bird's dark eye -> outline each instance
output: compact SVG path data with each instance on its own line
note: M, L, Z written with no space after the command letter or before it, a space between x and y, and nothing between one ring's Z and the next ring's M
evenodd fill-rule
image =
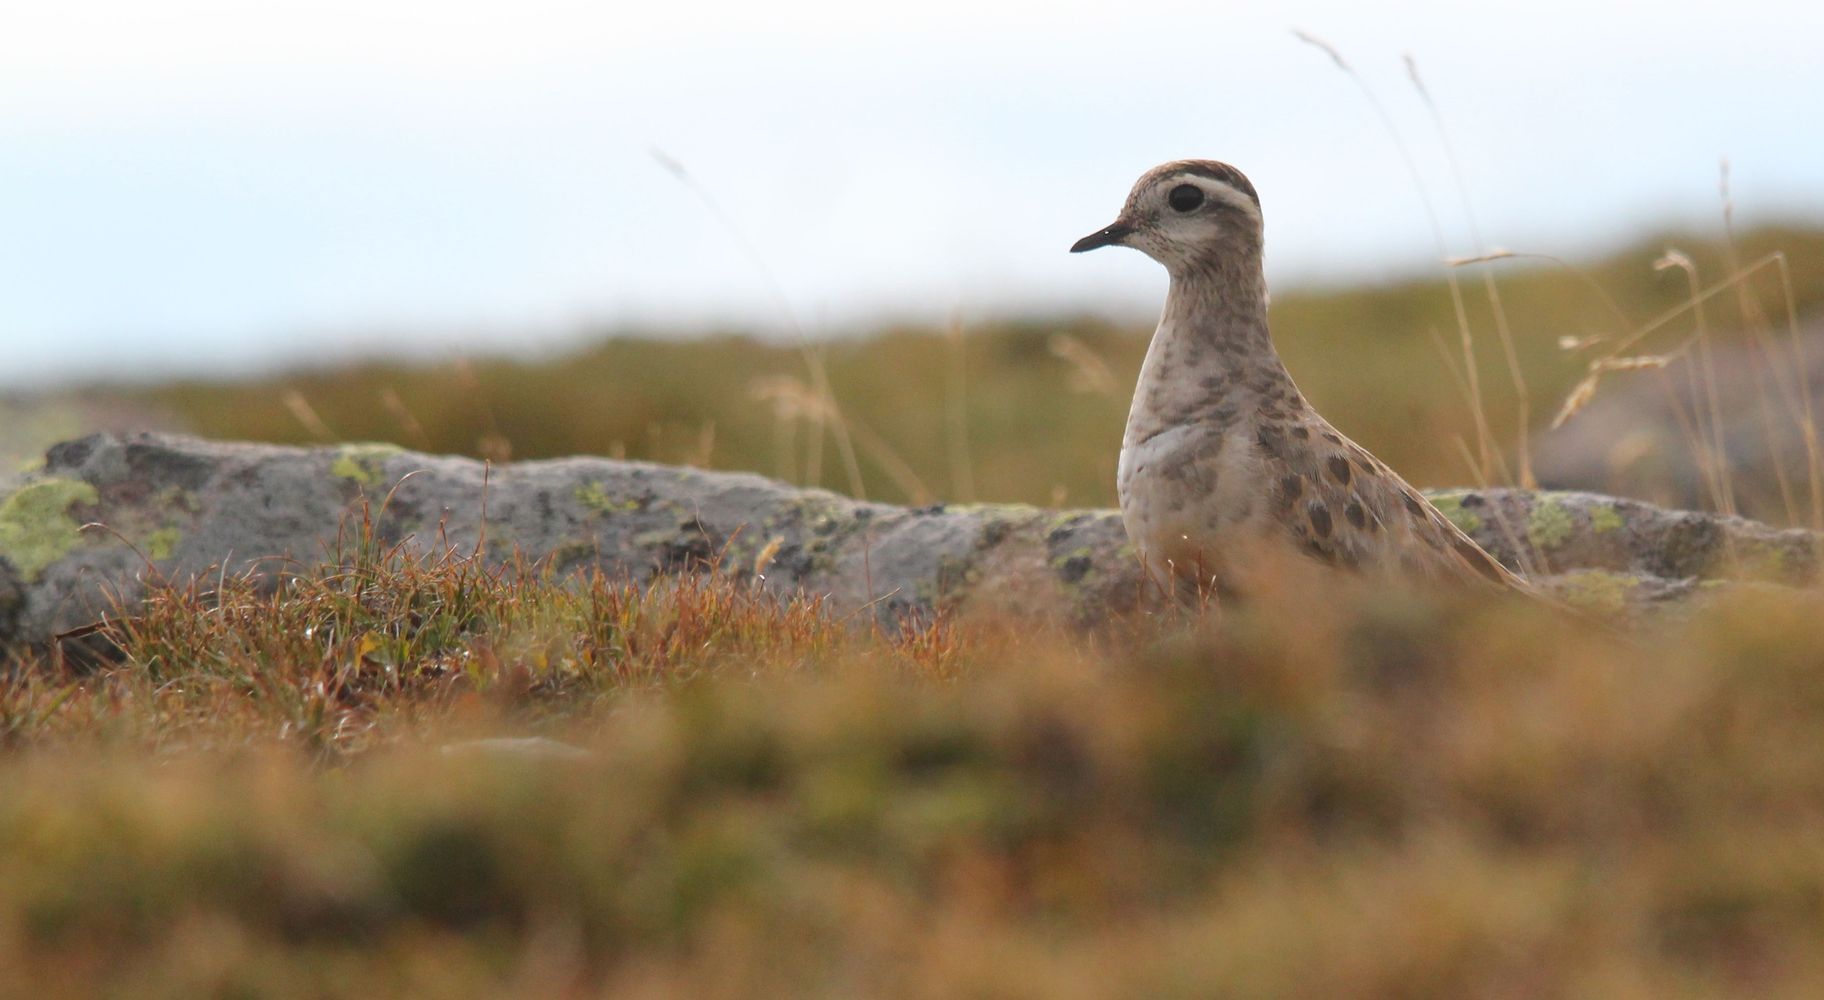
M1205 196L1203 191L1197 186L1190 184L1182 184L1172 189L1168 195L1168 203L1175 210L1179 212L1189 212L1195 209L1203 203Z

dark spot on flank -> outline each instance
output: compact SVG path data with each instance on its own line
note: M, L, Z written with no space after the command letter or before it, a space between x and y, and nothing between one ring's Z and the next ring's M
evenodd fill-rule
M1261 448L1270 455L1277 457L1282 454L1282 432L1280 428L1270 425L1262 425L1257 430L1257 440Z
M1309 438L1309 430L1301 426L1292 428L1291 432L1293 436L1301 440L1305 440Z
M1314 501L1307 506L1307 513L1312 528L1316 535L1321 538L1329 536L1332 526L1331 516L1326 506L1322 502Z
M1226 381L1219 375L1210 375L1202 378L1200 383L1203 389L1207 391L1214 392L1220 390Z
M1296 474L1283 476L1279 481L1277 493L1277 500L1279 508L1283 511L1291 508L1303 494L1303 479Z
M1366 529L1368 524L1366 513L1359 501L1352 500L1345 506L1345 517L1356 529Z
M1220 424L1232 423L1235 418L1236 414L1235 408L1231 407L1219 407L1212 414L1214 420Z
M1426 518L1427 506L1423 501L1411 494L1405 494L1403 498L1404 503L1410 514L1421 519Z
M1333 431L1324 431L1322 437L1328 442L1339 445L1342 444L1342 440L1338 434Z
M1351 468L1347 460L1341 456L1332 456L1327 463L1330 474L1336 479L1338 483L1346 487L1350 484L1352 476Z

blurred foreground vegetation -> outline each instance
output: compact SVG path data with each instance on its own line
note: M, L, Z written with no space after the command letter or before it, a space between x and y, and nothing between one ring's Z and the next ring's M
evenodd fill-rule
M1224 610L1117 621L1083 635L994 620L906 622L890 629L808 599L782 600L710 572L644 588L606 578L555 582L526 567L487 570L459 554L409 557L356 530L348 548L269 592L228 578L219 592L172 586L86 641L114 659L29 656L9 664L0 698L0 994L27 996L851 997L1818 996L1824 981L1824 644L1817 593L1747 592L1626 641L1536 606L1422 601L1337 587ZM536 734L565 741L581 755L487 747L477 738Z
M1002 322L958 331L908 329L822 343L810 364L800 347L729 334L680 339L615 336L572 354L532 362L478 357L448 364L367 363L253 379L85 389L69 395L89 412L87 422L126 424L149 419L207 436L281 442L386 440L414 449L505 459L600 454L757 472L893 501L982 500L1081 505L1112 505L1114 467L1128 400L1152 324L1079 320ZM1722 282L1736 269L1778 249L1790 265L1792 309L1802 317L1824 309L1824 230L1764 229L1745 234L1732 248L1682 233L1651 239L1599 261L1566 265L1519 258L1458 269L1493 454L1485 460L1467 395L1457 314L1448 285L1437 279L1340 290L1283 290L1273 298L1273 323L1287 363L1310 398L1336 424L1421 486L1478 485L1521 477L1516 450L1522 418L1538 433L1598 354L1655 318L1690 302L1694 284L1683 268L1653 265L1673 246L1694 264L1697 288ZM1760 321L1783 338L1789 302L1778 267L1767 266L1703 304L1702 320L1721 337ZM1699 317L1689 310L1624 352L1648 356L1688 338ZM1482 270L1494 277L1527 393L1519 394L1509 372ZM63 425L37 406L33 444ZM1662 378L1661 371L1623 371L1608 378Z

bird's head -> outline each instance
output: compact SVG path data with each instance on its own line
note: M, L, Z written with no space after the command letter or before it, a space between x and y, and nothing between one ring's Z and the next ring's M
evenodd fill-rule
M1217 265L1243 254L1259 255L1262 243L1262 218L1258 196L1249 180L1238 169L1215 160L1185 160L1168 163L1150 170L1136 182L1116 222L1076 242L1071 248L1072 254L1112 245L1129 246L1146 254L1176 273Z

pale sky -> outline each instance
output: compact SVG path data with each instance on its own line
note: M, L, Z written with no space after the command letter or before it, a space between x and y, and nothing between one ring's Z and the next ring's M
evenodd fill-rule
M28 385L72 375L233 371L348 354L523 349L615 323L781 325L764 280L712 212L652 158L657 147L683 163L758 250L797 318L818 335L855 331L884 316L921 319L1083 309L1136 317L1156 309L1164 274L1136 253L1067 256L1071 241L1111 220L1134 177L1155 162L1189 156L1229 159L1251 175L1264 200L1274 281L1353 281L1435 268L1439 254L1401 157L1354 83L1289 31L1296 26L1328 39L1363 73L1407 139L1456 254L1473 250L1438 137L1401 64L1411 52L1446 117L1485 243L1576 257L1594 255L1659 223L1714 224L1718 157L1730 157L1738 206L1746 218L1824 217L1824 3L1216 3L923 2L907 4L556 2L63 0L0 10L0 385Z

